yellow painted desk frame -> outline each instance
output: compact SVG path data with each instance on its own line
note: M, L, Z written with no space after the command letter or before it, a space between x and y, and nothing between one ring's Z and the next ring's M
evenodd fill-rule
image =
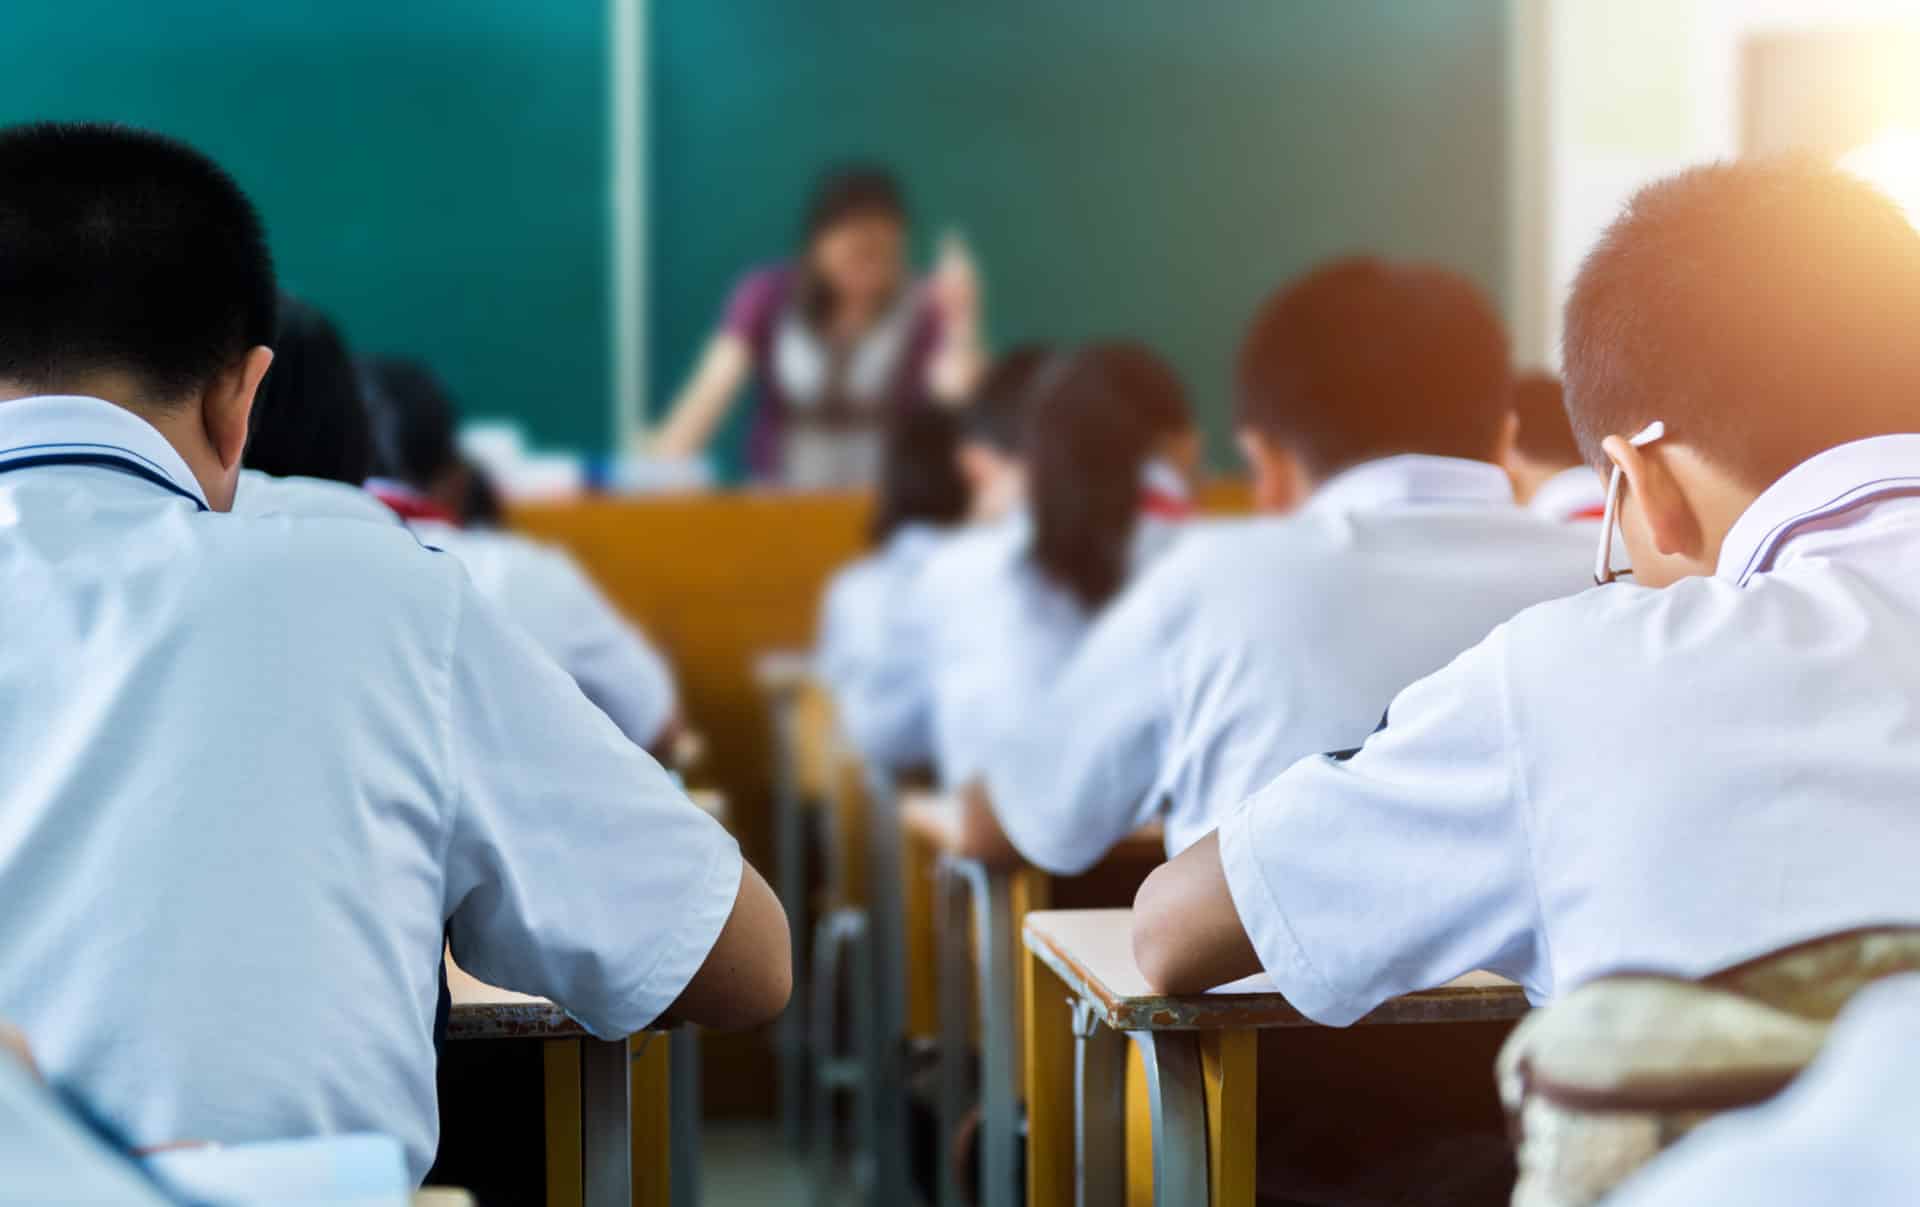
M1092 967L1078 938L1096 925L1108 934L1131 927L1127 909L1030 913L1023 926L1028 1160L1027 1202L1037 1205L1144 1203L1175 1207L1253 1207L1256 1192L1258 1035L1264 1029L1316 1026L1277 994L1162 996L1133 983L1117 988ZM1485 974L1474 974L1450 985L1391 1001L1356 1025L1474 1022L1516 1018L1528 1008L1519 987ZM1127 1074L1129 1042L1138 1053L1143 1077L1131 1084Z

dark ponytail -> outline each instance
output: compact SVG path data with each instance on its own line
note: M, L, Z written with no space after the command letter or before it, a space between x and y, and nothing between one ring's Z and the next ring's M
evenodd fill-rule
M1145 346L1130 341L1093 344L1042 369L1034 384L1023 443L1029 502L1034 524L1033 557L1040 571L1090 611L1099 609L1121 588L1127 577L1140 501L1142 469L1158 441L1192 426L1185 393L1174 371Z

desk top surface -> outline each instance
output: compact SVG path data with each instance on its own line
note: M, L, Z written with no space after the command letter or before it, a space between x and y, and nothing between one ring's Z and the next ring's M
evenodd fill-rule
M445 962L452 1005L448 1027L448 1040L504 1038L579 1038L587 1033L550 1000L493 987L464 972L448 955Z
M958 850L962 842L960 805L952 796L923 789L910 789L901 794L900 817L906 831L944 854ZM1163 827L1156 822L1135 830L1108 852L1107 859L1147 860L1155 863L1165 858Z
M1132 956L1130 909L1034 912L1025 919L1024 945L1060 977L1077 996L1098 1006L1107 1025L1119 1030L1201 1030L1314 1026L1260 975L1204 994L1176 996L1158 993L1147 984ZM1516 1018L1529 1008L1520 987L1494 974L1476 971L1438 988L1393 999L1360 1021L1362 1025L1489 1021Z

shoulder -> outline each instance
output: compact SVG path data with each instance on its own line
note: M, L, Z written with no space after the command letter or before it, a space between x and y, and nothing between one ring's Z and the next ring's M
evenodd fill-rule
M790 263L782 261L751 268L736 279L730 291L725 310L725 324L738 333L746 334L770 319L781 307L791 287L794 271Z
M1013 519L968 526L926 553L919 575L921 581L937 589L963 590L987 581L1004 577L1013 570L1027 546L1028 534L1025 525Z
M251 470L243 470L234 503L234 514L260 516L275 514L362 520L398 528L399 519L388 507L366 491L340 482L304 477L276 477Z
M1540 603L1517 614L1498 630L1510 649L1510 664L1531 679L1590 681L1603 667L1609 676L1632 674L1637 668L1652 669L1662 651L1676 652L1704 635L1720 631L1722 621L1748 600L1738 585L1714 578L1696 576L1658 590L1619 583Z
M401 616L417 608L439 617L454 605L468 581L457 561L427 548L405 527L349 515L282 513L259 515L235 513L205 517L210 538L199 581L208 592L247 601L257 607L280 606L295 614L355 611Z

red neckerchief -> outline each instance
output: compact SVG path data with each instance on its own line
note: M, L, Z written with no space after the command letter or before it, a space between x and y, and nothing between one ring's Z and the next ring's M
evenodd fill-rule
M1197 513L1190 499L1149 487L1142 490L1140 504L1142 514L1169 521L1183 521L1191 518Z
M454 514L419 492L388 482L381 481L367 483L365 489L405 521L434 521L458 527L458 519Z

